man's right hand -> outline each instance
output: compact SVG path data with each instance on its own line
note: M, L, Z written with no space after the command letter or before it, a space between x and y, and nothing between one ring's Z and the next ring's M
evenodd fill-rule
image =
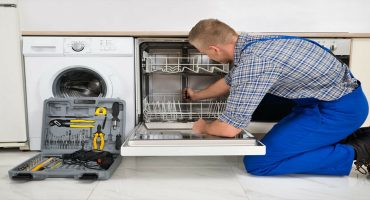
M213 98L225 95L226 94L229 92L230 87L222 77L221 79L212 84L205 89L197 91L195 91L190 88L186 88L182 91L183 93L183 99L187 101L196 101L206 99Z
M183 99L188 100L186 101L191 101L195 100L194 97L195 91L190 88L185 88L183 91Z

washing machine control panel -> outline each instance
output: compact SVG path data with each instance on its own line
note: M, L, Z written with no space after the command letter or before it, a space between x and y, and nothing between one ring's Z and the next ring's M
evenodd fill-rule
M63 40L63 55L89 56L93 56L97 55L106 56L115 56L119 55L126 56L133 56L133 42L132 38L128 38L106 37L64 37Z
M75 38L65 38L64 43L64 53L71 54L87 54L91 52L91 38L81 38L77 37Z

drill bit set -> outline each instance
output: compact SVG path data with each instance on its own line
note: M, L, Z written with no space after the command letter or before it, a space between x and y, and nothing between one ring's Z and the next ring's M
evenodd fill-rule
M44 179L48 177L73 177L76 179L108 179L120 163L121 159L119 155L125 128L125 101L112 98L52 98L44 101L42 144L41 142L41 148L42 152L38 155L22 163L9 171L10 178L15 179Z

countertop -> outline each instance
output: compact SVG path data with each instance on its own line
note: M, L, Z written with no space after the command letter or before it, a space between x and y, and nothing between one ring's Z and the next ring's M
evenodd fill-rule
M122 36L143 37L187 37L188 32L184 31L23 31L22 34L24 36ZM250 34L267 34L290 35L303 37L320 38L370 38L370 33L359 33L337 32L250 32Z

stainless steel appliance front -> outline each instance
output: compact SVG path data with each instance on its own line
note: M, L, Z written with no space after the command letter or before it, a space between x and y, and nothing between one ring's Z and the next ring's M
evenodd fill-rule
M135 40L136 60L135 68L136 90L136 121L137 127L130 133L121 149L121 155L126 156L183 156L206 155L265 155L265 146L251 134L245 130L233 138L225 138L199 134L194 134L191 129L193 122L199 118L214 120L222 113L226 106L226 98L211 99L194 102L188 102L182 99L182 90L188 86L196 90L203 89L229 72L229 65L215 62L211 60L205 55L200 53L183 38L144 38Z

